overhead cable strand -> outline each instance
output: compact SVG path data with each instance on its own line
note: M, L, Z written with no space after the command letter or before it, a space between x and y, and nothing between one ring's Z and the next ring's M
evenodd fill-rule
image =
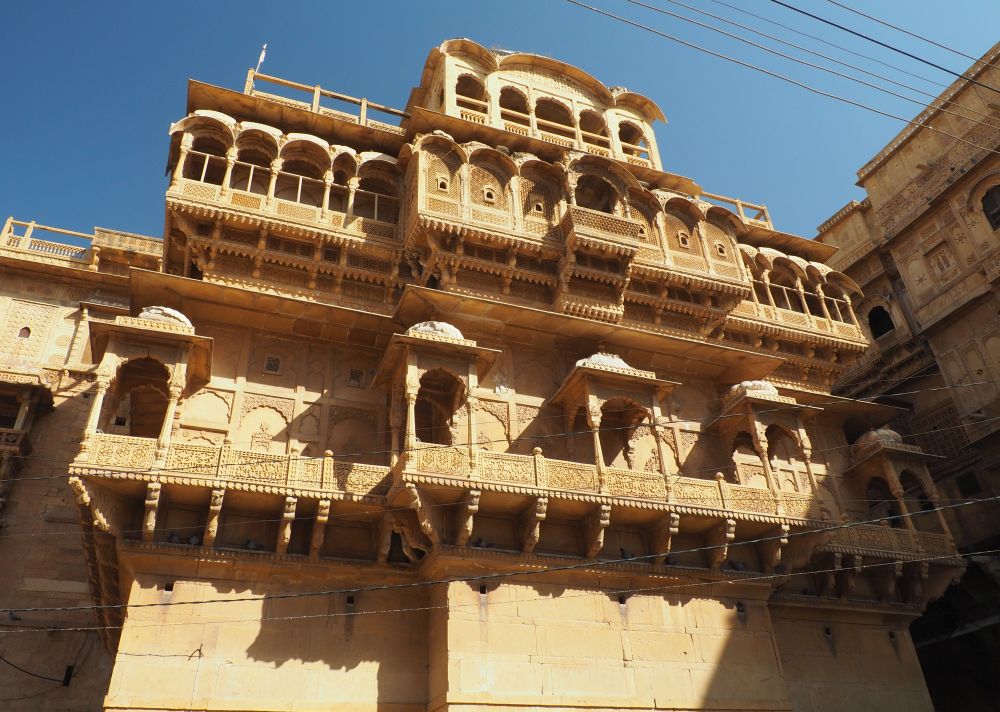
M573 5L678 43L696 50L759 72L794 85L812 93L839 101L906 124L931 131L948 137L977 149L993 154L1000 155L1000 151L979 145L966 139L936 128L927 123L916 121L879 109L840 95L817 88L787 76L709 49L616 14L577 0L564 0Z
M572 564L502 573L409 582L292 593L267 595L256 599L261 601L316 597L393 590L410 590L427 586L460 582L496 581L496 580L599 567L617 564L634 563L667 555L696 553L710 551L726 547L746 546L765 542L851 529L867 525L922 516L936 512L960 508L990 501L1000 501L1000 495L939 506L919 511L882 516L872 519L831 525L716 545L709 545L687 549L610 559L589 560ZM216 603L245 603L245 599L222 599L217 598L189 601L164 601L130 604L98 604L83 606L15 607L1 607L0 612L17 614L26 613L111 610L170 607L181 605L200 605Z
M648 4L639 0L625 0L630 4L681 20L709 30L782 58L813 69L819 70L917 105L923 108L928 102L913 98L879 85L821 65L798 58L767 46L694 19ZM1000 129L997 125L984 123L954 111L938 106L937 110L943 113L953 115L978 125L983 125L993 129ZM934 95L927 94L935 99Z
M944 72L953 76L994 92L1000 94L1000 90L978 80L901 49L860 32L853 30L838 23L831 21L787 3L782 0L770 0L771 2L853 35Z
M935 41L925 36L920 35L911 31L855 9L835 0L826 0L832 4L854 14L858 15L912 37L923 41L974 62L994 68L1000 68L996 65L953 48Z
M524 599L515 599L508 600L478 601L474 603L456 603L344 611L332 611L321 613L278 616L259 616L247 619L235 619L205 620L201 618L177 621L164 621L148 624L132 623L130 629L140 628L194 625L227 625L243 623L281 622L325 618L345 618L359 616L421 612L433 610L492 607L521 603ZM603 589L610 594L628 594L671 591L707 586L734 585L753 582L839 572L848 570L864 570L897 565L897 561L883 561L875 563L865 563L849 567L742 576L724 581L710 580L619 589L619 588ZM124 628L126 624L97 626L49 627L0 629L0 634L38 633L119 630ZM1000 549L989 549L963 553L931 556L907 559L905 563L919 563L996 554L1000 553ZM191 657L190 653L169 654L165 653L132 653L119 651L119 655L138 657ZM587 598L596 594L590 592L540 599L544 601L554 602L572 598ZM260 599L238 599L245 603Z
M959 103L950 99L943 99L937 94L932 93L853 64L839 60L826 54L805 47L732 20L706 11L676 0L662 0L672 5L678 6L736 27L740 28L758 35L856 71L928 97L933 101L937 100L986 119L995 119L993 115ZM960 114L955 114L975 123L983 125L983 123ZM664 12L658 8L649 8L659 12ZM988 124L992 128L1000 128L1000 126ZM923 101L919 101L920 105L927 104ZM642 3L643 7L650 7Z
M875 63L901 73L942 88L947 88L947 84L916 74L872 56L861 53L844 46L829 41L819 36L805 32L767 17L753 13L741 7L728 3L723 0L709 0L709 1L789 31L800 36L811 39L849 54Z

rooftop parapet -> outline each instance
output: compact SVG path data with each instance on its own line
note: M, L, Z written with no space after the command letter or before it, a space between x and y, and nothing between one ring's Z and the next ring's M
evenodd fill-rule
M162 240L126 232L95 228L93 234L84 233L40 224L33 221L21 221L9 216L0 235L0 257L31 261L40 264L124 276L130 266L159 270L162 262Z

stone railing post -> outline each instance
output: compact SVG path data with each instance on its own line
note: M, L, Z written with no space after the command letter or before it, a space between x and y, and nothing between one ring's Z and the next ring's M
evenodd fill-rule
M543 455L543 451L541 447L535 446L532 451L534 462L535 486L542 487L547 487L547 480L545 459Z

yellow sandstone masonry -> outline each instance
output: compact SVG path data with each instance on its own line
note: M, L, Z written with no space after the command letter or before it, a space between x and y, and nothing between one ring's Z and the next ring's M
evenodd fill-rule
M3 708L124 712L352 712L697 710L831 712L863 704L908 712L932 709L906 626L964 570L945 520L937 511L903 520L911 479L936 503L925 452L884 427L897 410L829 394L834 381L861 358L870 341L853 305L864 298L854 279L830 266L835 248L775 230L766 207L708 193L691 180L665 171L652 126L664 116L652 100L550 59L453 39L432 50L404 111L250 71L242 92L189 82L189 113L171 125L164 240L98 229L75 248L55 229L9 219L0 239L0 402L4 533L40 534L0 541L0 605L16 609L97 603L97 611L22 611L0 630L53 627L52 633L3 636L3 655L58 679L74 663L72 685L49 691L0 667L0 689L41 693ZM325 107L332 98L357 107L353 115Z

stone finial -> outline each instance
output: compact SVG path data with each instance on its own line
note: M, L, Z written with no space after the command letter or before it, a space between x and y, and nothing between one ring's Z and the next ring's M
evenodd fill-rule
M899 433L888 428L871 429L859 437L851 447L852 453L857 454L879 446L898 446L903 444L902 437Z
M577 360L576 366L587 367L604 368L627 369L631 370L633 368L619 356L611 353L601 351L583 359Z

